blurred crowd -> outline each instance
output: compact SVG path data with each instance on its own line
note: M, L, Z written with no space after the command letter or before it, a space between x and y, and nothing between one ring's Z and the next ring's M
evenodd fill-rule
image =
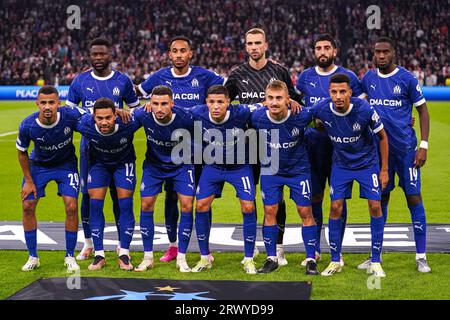
M245 61L244 35L246 30L256 26L265 28L269 44L268 56L281 62L290 69L294 82L300 72L314 64L312 42L315 34L327 32L336 37L340 48L338 63L353 70L360 77L371 67L373 42L380 35L391 36L397 43L397 62L415 73L423 85L444 85L445 79L450 77L449 56L449 2L437 0L382 0L377 2L381 9L381 30L368 30L366 23L367 19L366 10L371 2L351 0L347 1L327 0L306 1L300 0L252 0L248 1L228 0L191 0L176 2L160 0L138 1L80 1L81 15L81 29L70 30L67 26L67 7L78 1L3 0L0 9L1 26L0 39L0 84L70 84L75 75L89 67L88 47L89 41L98 36L107 37L113 44L113 67L127 73L135 83L140 83L151 73L168 64L167 49L168 40L175 35L185 35L193 40L194 57L192 63L209 68L226 77L232 68Z

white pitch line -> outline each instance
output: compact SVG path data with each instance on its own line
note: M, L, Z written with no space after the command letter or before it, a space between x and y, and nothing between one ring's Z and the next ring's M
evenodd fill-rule
M2 137L10 135L16 134L19 132L17 131L12 131L14 132L9 132L1 134L0 133L0 137Z

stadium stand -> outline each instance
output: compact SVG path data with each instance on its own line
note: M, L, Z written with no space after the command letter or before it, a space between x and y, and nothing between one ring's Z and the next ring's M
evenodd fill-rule
M4 0L0 9L2 31L0 35L0 85L70 84L75 75L89 66L87 50L89 40L103 35L114 43L113 67L129 74L134 83L140 83L150 74L168 63L166 56L168 39L175 35L183 34L192 38L195 45L194 64L205 66L226 77L233 67L245 60L244 37L245 30L255 26L261 26L266 29L270 46L269 56L291 68L293 82L300 72L313 64L313 52L311 45L314 34L328 32L340 40L340 59L337 63L349 68L361 77L371 65L371 45L379 34L387 35L398 41L398 63L413 71L424 85L444 85L446 78L450 77L450 68L447 60L450 55L448 30L449 12L449 2L437 0L420 1L382 0L377 2L382 9L381 18L382 30L369 30L366 26L366 10L371 1L357 1L317 0L313 2L292 0L254 0L250 1L222 0L203 1L191 0L175 3L162 0L138 1L98 1L84 2L80 5L82 17L80 30L69 30L66 26L67 8L74 1L14 0Z

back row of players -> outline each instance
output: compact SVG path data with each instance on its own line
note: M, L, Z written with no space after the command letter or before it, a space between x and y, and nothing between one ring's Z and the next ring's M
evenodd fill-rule
M391 39L381 37L375 45L374 59L377 69L368 71L361 83L352 72L334 64L337 51L335 40L330 35L318 35L314 43L317 66L306 70L298 78L297 89L304 97L307 109L296 115L287 110L287 103L295 110L301 98L292 85L288 71L281 65L266 58L267 43L263 29L252 29L246 33L246 49L249 55L249 62L232 71L225 85L228 90L215 86L208 96L209 87L225 82L223 78L203 68L189 65L192 54L190 40L183 37L174 38L169 45L169 56L173 65L154 73L136 90L146 96L156 88L164 94L153 94L148 110L156 103L162 111L152 111L152 117L137 108L133 118L142 113L142 117L157 124L159 118L168 120L167 105L173 101L154 101L168 98L166 85L173 91L174 113L196 118L188 108L207 102L203 107L204 123L223 128L237 126L229 118L229 114L250 113L251 107L229 105L229 99L237 96L240 103L249 104L266 101L268 107L266 124L286 131L292 120L299 130L290 130L291 139L302 142L282 151L295 163L281 161L289 170L280 167L282 180L274 181L263 175L261 179L261 188L264 195L265 213L263 232L268 258L260 272L270 272L287 263L282 247L286 210L280 187L285 184L291 187L291 196L297 204L303 221L302 234L308 257L302 263L309 274L317 274L317 264L321 254L322 204L326 180L329 179L332 200L329 224L332 262L321 274L330 275L340 271L344 263L340 254L346 219L345 199L351 196L351 181L358 180L361 185L361 196L369 199L372 235L372 257L357 267L363 269L370 268L377 276L384 276L380 257L383 227L386 220L389 193L394 187L394 172L398 175L400 184L405 192L413 223L417 251L416 259L419 272L430 272L425 255L426 233L425 213L420 193L420 167L425 164L429 126L429 116L418 82L408 71L394 64L395 50ZM102 209L107 187L110 186L120 241L119 262L122 269L133 269L129 260L129 244L134 226L130 188L134 181L134 159L122 164L122 172L115 176L105 168L98 170L94 153L107 150L99 147L84 134L80 158L82 200L81 213L86 244L76 259L86 260L95 248L95 258L89 269L101 268L105 261L101 238L104 225ZM228 181L237 188L244 219L245 257L243 261L246 272L255 274L256 270L252 257L256 252L254 245L256 226L253 177L259 175L246 172L228 175L235 168L213 165L206 169L204 177L217 177L206 182L200 178L197 197L196 228L202 258L192 271L200 271L211 267L213 259L208 248L209 231L211 222L211 203L220 193L225 177L236 177ZM79 75L71 85L66 105L74 107L81 103L85 109L97 104L96 113L112 112L108 102L98 98L107 97L120 109L125 101L129 107L136 107L139 102L130 79L111 67L110 43L98 38L90 46L92 69ZM166 191L165 214L170 247L160 261L176 260L179 271L191 271L184 259L192 226L192 199L195 181L201 170L197 167L187 170L184 178L192 192L180 191L180 182L170 178L165 184ZM158 158L158 169L143 180L142 206L140 222L145 254L143 262L135 269L141 272L152 266L153 206L160 189L159 181L169 177L161 174L165 169L154 138L147 131L148 147L145 163ZM69 269L78 269L73 254L78 226L76 201L60 187L68 215L66 230L67 253L65 261ZM23 270L34 269L39 263L36 251L36 220L34 215L37 199L24 202L24 230L30 257ZM27 173L25 161L20 162L25 174L22 198L34 199L40 197L48 180L56 178L56 174ZM378 113L389 137L389 159L381 163L381 176L377 172L378 158L363 147L375 143L367 132L369 127L380 136L383 132ZM24 157L30 138L43 152L52 151L44 141L45 130L33 138L22 135L29 131L24 120L18 138L19 159ZM419 150L411 121L412 105L416 106L419 114L422 141ZM42 107L39 120L35 113L28 122L41 129L58 127L56 122L43 124L46 109ZM318 105L331 112L322 123L317 119L316 128L305 128L309 115L321 120ZM56 167L55 163L38 163L36 146L30 169ZM101 134L102 126L96 116L88 116L93 134ZM78 177L75 171L67 174L74 191L78 186ZM299 165L304 159L299 149L306 147L311 165ZM246 120L257 116L258 112L237 119L240 126L247 126ZM178 195L181 203L181 216L178 230L179 249L177 243ZM362 99L349 98L348 94L361 98L367 97L377 113ZM361 177L352 174L363 169L372 170ZM333 82L335 89L331 94L329 81L334 74ZM124 137L121 150L131 143ZM104 167L109 165L112 154L105 158ZM112 121L110 114L102 116L104 121ZM277 79L286 84L286 92L279 83ZM71 141L64 141L63 147L72 145ZM266 89L274 91L275 95L267 95ZM105 124L104 130L116 129ZM389 180L385 189L378 188ZM388 139L380 138L380 146ZM304 202L310 195L311 203ZM32 183L35 176L39 184ZM71 135L72 126L66 130ZM37 194L28 196L35 189ZM343 176L350 179L341 182ZM129 186L123 185L129 179Z

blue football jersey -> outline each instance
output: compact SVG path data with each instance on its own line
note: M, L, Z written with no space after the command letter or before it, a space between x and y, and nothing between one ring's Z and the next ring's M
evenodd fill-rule
M189 131L190 136L192 137L194 123L192 115L182 108L175 106L171 109L173 113L172 118L169 122L164 124L160 122L155 118L154 113L148 113L141 107L134 109L133 112L135 119L141 123L145 130L147 141L147 146L146 157L144 165L149 164L155 168L167 171L175 170L184 164L174 164L171 154L174 147L182 141L180 139L172 140L172 137L177 138L182 138L183 131L185 130Z
M99 162L108 166L116 166L125 163L134 162L136 159L133 143L134 134L140 127L140 123L132 117L130 122L124 124L119 117L117 117L114 132L107 134L103 134L98 128L92 115L86 113L76 125L76 131L80 132L89 142L89 160L92 165Z
M192 115L195 121L194 126L202 125L198 130L202 132L203 149L208 148L206 154L211 155L212 159L204 159L207 164L214 164L215 166L232 167L238 167L248 163L248 146L247 139L244 133L249 127L252 110L257 107L254 105L244 105L237 104L229 106L225 118L220 123L213 120L210 115L207 105L199 105L188 110ZM216 154L215 150L220 148L222 155ZM246 148L240 149L243 145ZM212 163L208 160L214 160Z
M308 107L312 107L316 102L329 97L329 83L330 79L334 74L343 73L349 76L351 80L350 84L352 91L352 96L361 98L365 96L360 82L356 75L350 70L346 69L341 66L336 66L330 71L325 73L320 71L318 66L304 70L298 78L296 86L297 90L303 93L305 97L305 105Z
M310 111L314 117L319 119L323 122L325 130L332 142L333 146L333 165L346 169L362 169L379 163L378 154L374 134L383 129L383 124L374 108L365 100L351 97L350 102L350 106L345 114L339 113L335 108L331 98L319 101Z
M362 83L364 89L369 99L370 104L375 107L382 120L387 132L390 150L390 152L398 152L405 155L408 151L416 149L417 144L417 140L415 132L411 125L412 109L413 105L417 107L426 102L417 78L403 67L398 67L391 73L386 75L382 74L377 70L369 70L363 78Z
M224 85L224 78L213 72L198 66L191 66L186 74L182 75L176 75L172 67L163 68L148 77L144 82L139 85L139 89L145 97L146 96L150 95L154 87L161 85L167 86L171 88L173 92L173 97L175 104L180 107L188 108L205 103L208 89L214 85Z
M113 69L110 75L105 77L97 77L91 69L90 69L78 75L71 83L66 101L66 105L71 106L77 106L81 101L81 106L84 108L88 108L93 107L95 101L101 98L108 98L112 100L117 108L123 108L124 102L131 108L135 107L139 105L139 101L131 79L126 75L118 71Z
M75 150L73 143L73 135L77 122L86 111L79 108L65 107L58 108L56 122L50 125L46 125L41 123L38 118L40 112L35 112L23 120L20 125L16 146L18 150L25 151L29 148L30 142L33 141L34 147L30 155L30 159L32 162L42 166L53 166L74 160L76 161Z
M305 173L309 173L310 167L308 155L305 146L304 138L306 127L312 120L312 115L308 109L303 109L299 114L291 114L290 109L287 118L281 121L276 121L269 116L269 110L266 108L260 108L253 112L251 120L253 127L260 132L264 129L267 140L267 157L271 157L274 149L278 149L278 172L274 172L274 174L289 176ZM278 140L274 137L270 130L276 129L278 133ZM270 167L270 163L262 164L267 161L262 161L261 167Z

